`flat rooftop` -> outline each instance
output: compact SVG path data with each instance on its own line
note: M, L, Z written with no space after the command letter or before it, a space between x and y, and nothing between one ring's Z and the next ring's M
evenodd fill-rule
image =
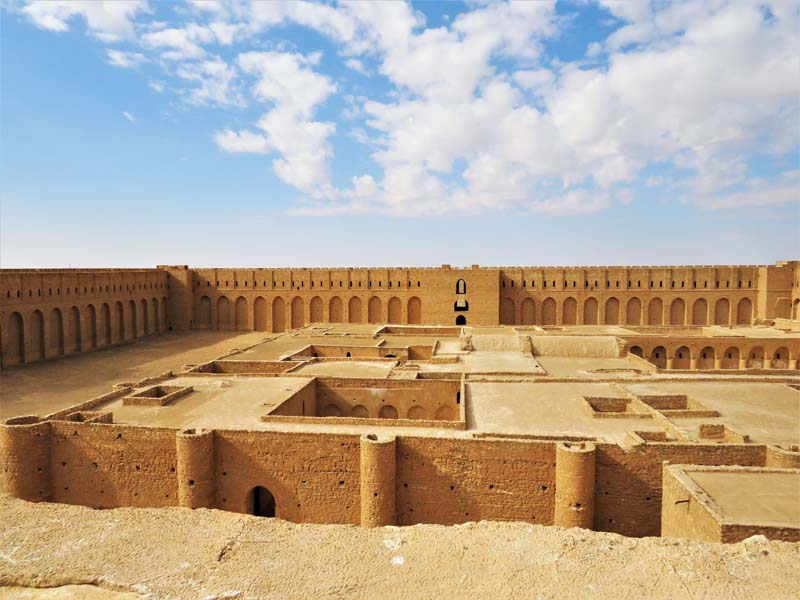
M704 432L718 427L749 442L787 446L800 445L800 373L663 371L620 350L631 337L673 328L625 328L617 326L509 327L401 327L378 324L316 324L281 334L220 332L195 332L158 336L125 345L4 371L0 388L0 409L4 418L28 414L44 416L110 392L113 388L172 371L163 384L194 389L165 406L128 405L119 397L99 402L91 410L112 411L115 422L148 426L186 428L271 429L362 432L375 424L358 424L364 402L339 392L334 409L342 419L290 419L266 421L262 417L291 399L315 379L352 379L351 388L391 388L398 381L452 381L460 399L445 412L463 411L463 430L419 426L400 404L397 417L385 425L425 435L468 436L474 435L567 436L627 444L640 434L655 440L718 443ZM781 337L791 334L766 328L677 327L674 334L760 336L767 330ZM401 402L417 402L416 391L391 391ZM678 398L676 406L666 410L658 398ZM426 420L441 406L423 406ZM320 396L319 417L331 403ZM203 373L186 372L190 367L206 364Z
M719 509L721 520L740 524L755 523L767 526L800 528L800 471L787 472L764 470L728 470L720 468L704 470L696 470L688 467L683 470L710 498Z

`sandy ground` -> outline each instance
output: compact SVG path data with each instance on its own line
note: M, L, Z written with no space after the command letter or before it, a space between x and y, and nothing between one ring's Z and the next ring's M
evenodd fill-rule
M224 354L235 348L244 348L274 335L262 332L245 333L210 331L195 331L180 333L168 333L142 339L123 345L6 370L0 374L0 418L31 414L41 415L50 413L108 392L114 383L137 380L169 371L179 372L183 364L195 364L205 362Z
M661 538L632 539L611 534L516 523L481 522L449 527L429 525L400 528L364 529L356 526L300 525L219 511L175 509L120 509L99 511L69 505L37 504L0 497L0 598L132 598L130 592L149 598L325 599L352 598L672 598L781 599L800 598L796 575L800 570L800 545L754 539L731 546Z

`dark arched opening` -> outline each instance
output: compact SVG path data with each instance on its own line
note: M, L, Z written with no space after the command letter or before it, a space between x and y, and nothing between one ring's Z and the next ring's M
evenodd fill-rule
M266 488L258 485L249 492L247 500L247 509L248 513L257 516L272 518L276 517L276 505L274 497L270 491Z
M458 325L465 325L467 324L466 317L463 315L458 315L456 318L455 324Z

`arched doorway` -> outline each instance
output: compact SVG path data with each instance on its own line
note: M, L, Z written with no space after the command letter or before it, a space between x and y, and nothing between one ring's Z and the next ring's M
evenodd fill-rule
M360 298L356 297L352 297L348 303L348 323L363 323L362 312L362 302Z
M22 316L19 312L14 312L9 316L8 325L4 341L3 366L21 364L25 362L25 350L24 327Z
M648 305L648 325L662 325L663 321L663 302L658 298L654 298Z
M706 300L701 298L695 301L692 310L692 325L707 325L708 320L707 318L708 308Z
M736 321L737 325L752 325L752 302L747 298L742 298L737 305L737 314Z
M740 350L736 347L730 347L723 352L722 365L721 365L723 369L739 369Z
M318 296L316 296L311 299L310 306L310 321L313 323L318 323L323 321L323 300Z
M329 317L328 322L333 323L339 323L343 322L342 313L343 315L342 302L338 296L334 296L329 303Z
M237 331L244 331L248 330L248 304L246 299L243 296L238 298L235 303L234 317L235 321L234 328Z
M407 316L408 324L422 324L421 301L419 298L415 296L409 299L407 305Z
M395 407L391 405L383 405L379 411L379 418L384 419L398 419L398 413Z
M276 503L273 494L265 487L261 486L257 486L248 493L247 502L247 512L252 515L256 516L272 518L276 517Z
M88 323L89 343L89 347L93 349L98 348L98 341L97 316L95 307L92 305L88 305Z
M400 299L396 297L392 297L389 301L388 306L388 317L389 323L394 324L398 324L402 323L402 307Z
M750 350L747 363L747 367L753 369L762 369L764 365L765 352L763 346L756 346Z
M531 298L527 298L522 302L521 311L521 319L522 325L533 325L535 321L535 306L534 302Z
M458 315L456 318L455 324L458 325L465 325L467 324L466 317L463 315Z
M673 301L670 307L670 325L685 325L685 304L682 299L678 298Z
M666 368L666 349L662 346L656 346L652 351L649 359L651 363L657 366L662 369Z
M642 308L641 301L635 297L628 301L626 311L626 325L641 325L641 318Z
M596 298L588 298L584 303L584 324L589 325L594 325L598 324L598 304Z
M378 297L374 296L368 301L368 319L369 323L377 323L381 322L382 306L381 300Z
M198 315L196 321L196 328L210 329L212 325L212 318L211 299L207 296L201 296L198 307Z
M427 415L424 407L417 405L411 407L408 411L408 419L415 420L422 420L426 419Z
M697 363L697 368L703 370L709 370L714 369L715 365L716 352L713 347L709 346L702 349L699 357Z
M293 299L290 306L291 316L291 328L296 329L304 326L305 322L304 310L304 302L302 298L298 296Z
M82 337L80 313L79 309L75 305L69 310L68 330L66 343L67 349L70 353L79 352L81 351L82 343Z
M685 346L680 346L675 352L673 359L673 369L687 369L690 367L691 353L690 349Z
M136 303L133 299L128 303L129 307L129 317L130 321L129 334L130 339L134 339L139 336L138 329L137 308Z
M557 309L555 300L552 298L548 298L544 300L542 307L542 324L547 325L555 325L557 318Z
M231 330L232 322L230 311L230 301L224 296L218 297L217 306L217 330Z
M282 297L277 297L273 299L272 308L272 331L278 333L285 331L285 303Z
M55 307L51 312L50 317L50 325L49 332L50 336L49 340L50 350L48 354L50 356L63 356L65 352L63 322L63 318L61 310Z
M563 307L563 315L562 320L564 325L577 325L577 303L576 299L572 297L568 297L564 302Z
M729 325L730 317L730 306L729 302L726 298L718 299L715 305L714 321L715 325L722 325L726 326Z
M790 356L788 348L784 347L779 347L774 353L772 361L772 367L776 369L788 369L789 365L789 356Z
M620 307L618 299L613 297L608 299L605 305L604 318L605 324L615 325L619 325L619 317Z
M256 331L268 331L267 312L267 303L264 297L259 296L254 303L254 326ZM210 314L209 316L209 323L210 321Z
M106 303L104 303L101 308L101 326L103 345L108 345L112 344L112 328L110 306Z

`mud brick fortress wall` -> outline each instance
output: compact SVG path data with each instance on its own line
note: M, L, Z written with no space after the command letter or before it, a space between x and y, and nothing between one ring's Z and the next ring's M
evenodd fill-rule
M719 444L645 443L626 449L613 444L526 439L475 439L410 436L258 431L199 431L141 427L103 422L73 421L66 419L42 421L34 417L13 418L0 425L0 486L4 492L27 500L63 502L101 508L122 506L155 507L171 506L212 507L238 512L248 512L248 496L256 486L264 486L274 494L277 516L295 522L344 523L369 525L431 523L452 524L483 519L520 520L543 524L578 525L635 536L660 534L663 461L674 464L772 466L777 460L783 467L800 467L800 454L756 444Z
M0 270L0 364L4 367L43 360L117 344L165 330L206 329L279 332L317 322L378 323L453 325L460 316L469 325L523 325L607 324L655 326L670 325L743 325L774 319L800 319L800 262L794 261L769 266L528 268L502 267L391 269L193 269L183 266L161 266L155 269L45 270Z
M0 270L0 364L3 368L18 364L50 359L118 344L167 330L168 277L166 272L156 269L133 270L123 269L83 270L7 270Z
M468 325L552 325L575 324L666 325L748 325L757 320L798 318L800 303L800 263L788 262L770 266L654 267L495 268L475 267L463 269L448 267L417 269L341 269L230 270L165 267L175 285L169 289L182 297L178 305L192 309L182 313L176 327L240 330L281 331L315 322L379 323L452 325L462 315Z
M202 329L279 332L317 322L453 325L459 317L468 325L509 325L617 324L625 326L742 325L779 319L800 319L800 261L763 266L663 267L473 268L365 269L193 269L181 265L138 270L0 270L0 368L44 360L117 344L167 330ZM717 369L747 359L746 348L717 348L712 358L707 351L703 361L718 361ZM675 348L656 358L655 347L639 350L655 361L676 358L679 362L671 368L683 368ZM778 368L786 366L777 348L763 349L765 359L779 361ZM701 348L695 348L693 359L700 360Z

